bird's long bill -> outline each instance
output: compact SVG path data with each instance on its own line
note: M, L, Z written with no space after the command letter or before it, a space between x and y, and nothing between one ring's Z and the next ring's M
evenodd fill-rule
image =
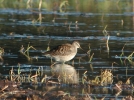
M79 48L87 54L89 54L87 52L80 47Z

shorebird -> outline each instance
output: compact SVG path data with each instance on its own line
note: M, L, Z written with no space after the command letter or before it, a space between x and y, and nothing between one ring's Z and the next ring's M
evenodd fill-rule
M83 49L80 47L80 43L77 41L75 41L71 44L67 43L65 44L59 45L49 51L46 52L42 55L46 55L45 56L53 59L58 62L63 62L63 63L70 60L74 58L77 53L77 49L79 48Z

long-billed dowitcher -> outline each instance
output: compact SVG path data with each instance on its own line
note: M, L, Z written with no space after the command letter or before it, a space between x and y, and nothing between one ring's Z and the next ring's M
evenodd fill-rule
M71 44L67 43L65 44L59 45L49 51L48 51L43 54L44 55L47 57L49 57L55 60L56 61L61 62L65 62L70 60L74 58L77 53L77 48L81 48L79 42L77 41L75 41Z

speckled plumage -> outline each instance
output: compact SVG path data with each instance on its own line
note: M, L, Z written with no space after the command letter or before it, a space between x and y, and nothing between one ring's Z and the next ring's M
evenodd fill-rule
M74 58L77 53L77 48L80 48L80 45L78 41L75 41L71 44L67 43L65 44L59 45L49 51L48 51L43 54L47 57L49 57L55 60L55 61L64 62L68 61Z

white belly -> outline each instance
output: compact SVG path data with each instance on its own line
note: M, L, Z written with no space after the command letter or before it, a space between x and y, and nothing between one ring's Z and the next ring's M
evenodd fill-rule
M54 58L56 61L65 62L70 60L74 58L76 54L75 52L74 54L72 54L64 56L55 56Z

